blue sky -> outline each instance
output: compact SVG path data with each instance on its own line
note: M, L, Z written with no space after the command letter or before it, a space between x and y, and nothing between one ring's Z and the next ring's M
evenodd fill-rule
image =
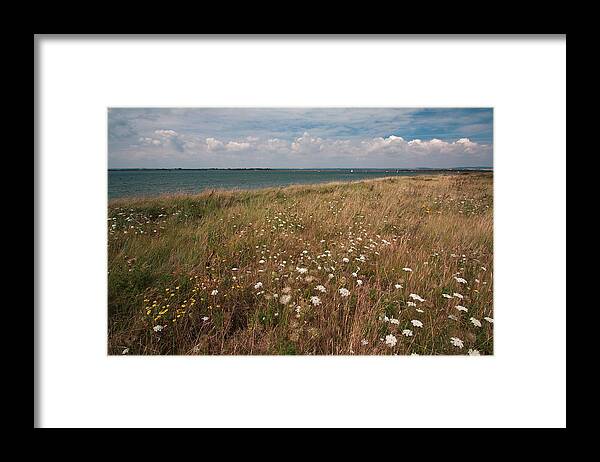
M490 108L236 108L109 108L108 113L108 168L136 167L141 168L237 168L250 167L295 168L358 167L391 168L492 166L493 112Z

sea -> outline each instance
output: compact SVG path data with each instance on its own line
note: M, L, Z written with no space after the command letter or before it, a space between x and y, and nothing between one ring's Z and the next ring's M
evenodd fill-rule
M411 176L429 174L449 173L447 170L349 169L155 169L110 169L108 173L108 199L145 196L149 197L175 193L193 194L212 189L251 189L298 184L314 184L338 181L353 181L390 176Z

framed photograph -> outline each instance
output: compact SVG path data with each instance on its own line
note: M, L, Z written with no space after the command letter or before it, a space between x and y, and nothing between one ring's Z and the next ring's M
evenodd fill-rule
M566 36L437 36L274 36L38 36L34 36L35 220L34 427L377 427L566 427Z

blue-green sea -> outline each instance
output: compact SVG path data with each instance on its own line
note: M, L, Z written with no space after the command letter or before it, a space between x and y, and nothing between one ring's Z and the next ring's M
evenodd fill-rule
M207 189L248 189L299 184L313 184L337 181L352 181L389 176L409 176L440 173L439 171L419 170L413 171L390 169L319 169L309 170L297 169L244 170L174 170L108 170L108 199L137 196L155 196L171 193L198 193Z

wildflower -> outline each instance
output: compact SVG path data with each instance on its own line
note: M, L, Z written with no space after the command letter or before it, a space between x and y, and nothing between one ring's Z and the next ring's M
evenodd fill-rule
M315 291L316 290L320 292L324 293L326 292L326 288L322 285L318 285L315 287Z
M218 294L218 290L217 289L213 289L215 290L212 290L211 295L216 296Z
M468 355L473 356L480 356L480 354L479 350L475 349L469 349L468 351Z
M455 337L451 337L450 340L452 345L462 349L464 346L464 345L463 341L459 338Z
M488 317L484 317L484 321L485 320L490 323L493 323L494 322L493 318Z
M263 259L259 260L260 265L261 264L264 264L266 262L264 261L266 260Z
M263 286L262 282L258 282L254 285L254 289L260 289L262 286L263 288Z
M319 297L317 296L312 296L310 299L311 303L315 306L320 305L321 303L321 301Z
M209 320L209 317L207 316L205 316L201 318L203 322L204 321L205 322Z
M453 292L453 296L457 298L462 299L464 298L463 295L460 294L455 292L454 294Z
M279 302L284 305L286 305L290 302L292 297L288 294L284 294L279 298Z
M423 326L422 322L418 320L411 320L412 325L416 327L422 328Z
M125 348L122 352L122 355L125 355L129 353L129 348Z
M361 340L361 345L367 345L369 343L368 340L364 339Z
M361 286L363 283L363 281L359 279L357 279L357 285Z
M449 299L454 298L451 295L444 293L443 292L442 297Z
M453 320L458 321L458 317L457 317L454 315L450 314L449 316L448 314L448 318Z
M395 325L399 325L399 320L394 318L390 318L389 321L390 323Z
M470 318L471 323L477 327L482 327L482 325L480 321L473 317Z
M282 289L282 293L286 294L290 293L291 289L291 287L285 287Z
M407 337L413 336L413 334L412 330L408 329L404 329L402 332L403 335Z
M416 303L409 301L407 303L408 306L416 307Z
M457 310L466 312L469 310L465 307L460 305L456 305L455 307Z
M397 289L403 288L402 287L402 285L400 284L395 284L394 288L395 287Z
M455 282L462 283L467 283L467 281L463 278L454 276L456 277L453 278L457 281Z
M308 272L308 270L309 269L305 268L296 267L297 272L301 274L304 274Z
M344 288L340 288L339 291L339 292L342 297L346 297L350 295L350 291L348 289Z
M153 327L153 329L155 332L159 332L163 330L163 326L161 325L157 325Z
M411 272L413 271L412 269L408 267L404 267L403 269L402 267L403 271L407 272Z
M348 263L349 261L349 259L345 257L341 260L345 263Z
M332 274L330 274L328 275L329 279L331 279L335 276Z
M426 301L418 295L413 293L412 293L408 296L414 300L417 300L421 302L422 302Z
M397 341L396 337L394 335L390 334L388 334L387 336L386 334L385 341L386 345L393 347L396 345Z

